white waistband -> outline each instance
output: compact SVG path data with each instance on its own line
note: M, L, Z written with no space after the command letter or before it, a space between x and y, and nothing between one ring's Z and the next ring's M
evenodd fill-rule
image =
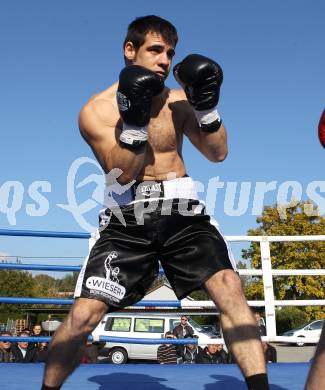
M154 181L149 181L150 185L154 185L156 183L161 183L163 187L164 193L163 197L159 196L159 199L191 199L198 200L198 194L194 180L190 177L184 177L180 178L177 178L170 180L156 182ZM127 185L114 184L113 186L105 186L104 203L104 207L107 208L137 203L138 202L149 201L157 199L157 196L151 196L145 199L134 197L131 186Z

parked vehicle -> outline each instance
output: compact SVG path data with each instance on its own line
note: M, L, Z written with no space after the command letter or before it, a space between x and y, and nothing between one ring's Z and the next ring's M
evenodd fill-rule
M221 337L221 332L217 329L216 325L201 325L201 327L203 330L203 331L211 333L216 337Z
M180 322L180 316L171 314L149 313L115 313L105 315L92 334L94 337L103 336L128 337L133 338L163 338L166 331L172 331ZM106 343L102 354L107 355L110 363L121 364L126 363L128 359L134 359L157 360L157 350L159 345L116 343ZM216 336L203 330L196 322L189 318L188 323L192 326L195 335L211 338Z
M301 327L294 329L288 331L282 334L284 336L290 336L301 337L302 339L307 337L310 338L315 338L320 337L321 331L324 321L325 320L315 320ZM302 346L305 344L303 341L297 343L296 342L297 346Z

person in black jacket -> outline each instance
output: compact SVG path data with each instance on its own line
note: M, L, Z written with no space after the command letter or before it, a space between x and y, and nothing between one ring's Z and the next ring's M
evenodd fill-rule
M266 342L262 342L265 358L266 363L276 363L277 361L277 352L275 348L270 344Z
M221 344L209 344L205 347L198 363L207 364L225 364L230 363L229 357L225 350L223 349L223 345Z
M195 364L200 362L203 351L201 347L197 345L193 344L186 344L183 348L183 349L180 355L181 356L180 363L183 364ZM186 335L185 338L198 338L198 336L194 335L193 336L189 335Z
M254 315L256 322L257 325L260 333L260 336L266 336L266 328L262 321L262 320L261 316L259 312L255 312Z
M174 336L175 336L178 338L183 338L187 336L188 335L192 337L194 333L193 329L188 323L188 317L186 316L182 316L181 319L181 323L174 328L173 331Z
M12 345L10 341L0 341L0 363L13 363L14 361L14 357L11 348ZM1 331L0 336L11 336L13 335L9 332L2 332Z
M21 342L13 343L12 348L12 352L14 356L15 362L16 363L35 363L37 360L37 349L33 346L35 345L30 345L30 343L23 341ZM22 332L18 335L21 337L28 337L30 336L26 332Z
M37 362L45 362L47 361L48 351L48 342L38 342L40 343L36 343L37 358Z

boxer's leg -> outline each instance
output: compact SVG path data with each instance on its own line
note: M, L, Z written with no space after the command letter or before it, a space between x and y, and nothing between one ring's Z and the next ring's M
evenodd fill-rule
M69 315L56 332L50 344L49 349L48 359L46 364L43 383L43 388L59 388L67 377L72 373L75 368L79 365L84 352L87 338L92 331L97 325L107 310L107 305L103 302L92 299L79 298L71 308Z
M268 389L265 360L259 332L254 318L243 293L240 279L234 271L230 270L223 270L218 272L207 280L205 284L206 289L211 298L219 309L221 314L221 322L223 333L227 346L246 379L249 389Z

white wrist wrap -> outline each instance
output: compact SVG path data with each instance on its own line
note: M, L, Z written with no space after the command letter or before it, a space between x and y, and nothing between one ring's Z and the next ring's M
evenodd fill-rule
M121 141L126 144L132 145L134 141L139 141L143 142L147 141L148 137L147 127L146 126L142 127L139 127L134 125L130 125L126 123L123 123L123 129L120 138Z
M194 109L195 115L200 126L203 125L208 125L216 121L220 121L220 116L216 108L212 108L214 109L199 111Z

